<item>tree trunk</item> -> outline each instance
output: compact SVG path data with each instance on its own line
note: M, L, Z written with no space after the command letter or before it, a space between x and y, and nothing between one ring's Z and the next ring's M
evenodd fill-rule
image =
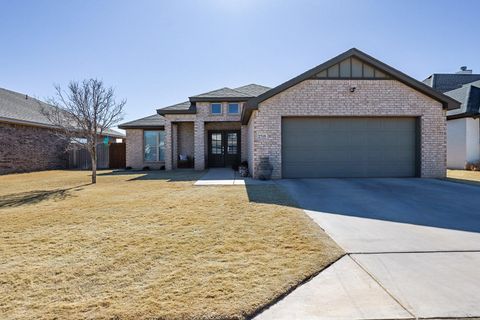
M97 161L96 146L94 146L91 154L92 172L92 176L91 174L92 180L92 184L96 184L96 177L97 165Z

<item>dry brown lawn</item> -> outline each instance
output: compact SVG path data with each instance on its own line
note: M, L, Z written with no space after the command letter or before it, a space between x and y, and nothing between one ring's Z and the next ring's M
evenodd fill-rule
M314 223L275 185L247 187L243 186L195 187L191 184L200 174L194 171L134 173L119 173L101 172L96 185L89 185L89 173L80 171L49 171L34 173L0 176L0 319L244 319L336 260L342 253L335 243Z
M480 172L478 171L456 170L447 170L447 179L452 181L461 182L478 185L480 185Z

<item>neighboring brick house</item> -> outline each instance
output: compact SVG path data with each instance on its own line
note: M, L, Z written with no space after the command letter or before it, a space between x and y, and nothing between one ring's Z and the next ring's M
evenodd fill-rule
M186 158L192 159L196 170L202 170L207 167L233 166L247 160L254 179L258 177L261 157L268 157L273 169L273 178L331 177L444 177L446 166L446 110L451 110L459 107L459 102L445 95L356 49L350 50L272 89L254 84L232 89L224 88L191 97L185 102L157 110L158 114L118 126L127 130L127 167L140 168L149 164L169 170L177 168Z
M55 134L55 128L45 115L44 110L48 110L51 106L27 95L0 88L0 174L65 168L67 164L67 157L65 151L66 141ZM108 130L106 135L109 139L124 138L124 135L113 130Z
M423 81L436 90L445 94L461 102L461 108L447 112L447 167L454 169L464 169L468 163L476 164L480 163L480 74L473 74L472 71L463 66L459 72L447 74L433 74Z

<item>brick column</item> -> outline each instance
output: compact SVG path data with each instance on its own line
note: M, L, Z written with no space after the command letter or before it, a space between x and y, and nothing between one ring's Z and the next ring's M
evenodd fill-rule
M194 156L195 170L205 170L205 136L204 121L198 120L194 122Z
M247 141L248 137L248 126L246 125L242 125L241 128L241 133L240 137L241 141L240 146L241 144L241 161L248 161L248 145Z
M165 169L168 170L172 170L172 126L171 122L167 120L165 123L164 127L165 131Z
M172 123L171 127L172 137L172 167L173 169L177 169L178 151L178 126L176 123Z

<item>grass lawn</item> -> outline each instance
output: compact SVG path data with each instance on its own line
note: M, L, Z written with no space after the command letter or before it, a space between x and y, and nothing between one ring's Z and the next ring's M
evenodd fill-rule
M450 180L458 182L462 182L471 184L480 185L480 171L455 170L447 170L447 179Z
M191 184L200 175L195 171L131 173L100 172L97 185L89 185L89 173L80 171L48 171L44 172L0 176L0 313L2 319L239 319L246 318L337 259L342 253L333 241L275 186L225 186L195 187Z

